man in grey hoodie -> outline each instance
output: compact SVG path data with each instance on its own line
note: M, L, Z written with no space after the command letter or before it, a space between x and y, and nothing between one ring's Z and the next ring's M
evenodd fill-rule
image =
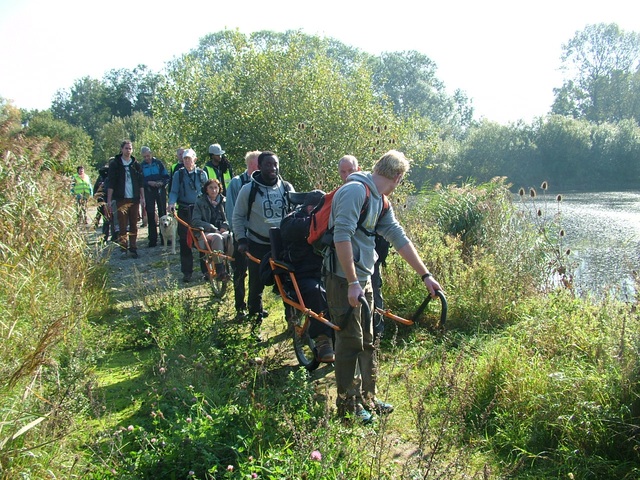
M279 227L281 220L291 209L287 193L294 191L292 186L287 182L283 181L279 175L279 159L273 152L265 151L258 156L258 170L251 175L251 182L241 187L234 206L231 225L238 245L238 252L242 254L248 251L253 256L261 260L270 250L269 228L274 227ZM254 333L268 313L263 310L262 295L264 288L260 275L260 265L250 260L248 264L249 280L248 305L249 315Z
M331 320L342 329L336 332L335 349L335 370L338 414L344 417L354 416L364 423L372 422L372 413L385 414L393 411L393 406L376 398L377 360L375 356L373 322L364 318L359 299L363 295L370 306L374 304L371 280L376 259L375 246L375 233L383 236L422 279L432 297L442 288L429 272L394 215L393 208L382 216L383 196L392 193L409 169L409 163L402 152L391 150L381 157L374 166L372 173L356 172L351 174L348 182L337 191L332 201L332 208L328 228L334 227L333 236L335 248L326 248L324 260L325 283ZM367 194L367 186L369 190L368 210L362 225L357 225ZM359 363L362 377L361 392L357 392L356 367ZM358 402L356 398L363 398L364 405Z

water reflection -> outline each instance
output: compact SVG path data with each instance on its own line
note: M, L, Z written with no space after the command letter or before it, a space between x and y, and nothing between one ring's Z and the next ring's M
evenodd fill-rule
M562 227L566 234L564 244L572 250L571 257L577 266L575 272L575 283L577 291L581 293L589 292L598 295L612 288L622 299L629 299L634 295L635 289L632 272L640 270L640 193L629 192L584 193L563 194L560 207ZM556 209L556 201L546 201L550 208Z

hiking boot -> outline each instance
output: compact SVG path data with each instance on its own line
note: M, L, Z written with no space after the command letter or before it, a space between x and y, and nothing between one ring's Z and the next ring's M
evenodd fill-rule
M332 340L326 335L319 335L315 340L316 351L316 355L319 362L327 363L331 363L335 361L335 356L332 344Z
M345 424L350 424L356 421L364 425L371 424L374 420L373 415L364 408L362 404L356 401L355 397L342 400L338 400L337 404L338 410L338 414L342 419Z
M359 402L356 406L355 415L355 419L358 420L361 424L366 425L373 423L374 419L373 415L362 406Z
M377 415L387 415L393 412L395 407L391 404L377 399L373 401L373 409Z
M135 259L139 258L139 256L136 250L133 250L129 253L131 254L131 258Z

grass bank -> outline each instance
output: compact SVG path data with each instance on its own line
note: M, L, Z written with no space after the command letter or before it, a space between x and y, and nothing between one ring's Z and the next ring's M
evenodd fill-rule
M380 352L380 396L396 404L397 410L370 427L344 425L334 415L333 371L326 366L310 374L296 366L278 300L268 294L270 314L264 325L265 342L254 343L246 325L233 323L231 301L211 302L204 285L185 288L176 282L150 283L148 275L170 280L172 259L163 257L116 271L101 249L88 247L87 238L76 225L62 177L23 156L12 156L1 168L0 307L1 328L0 465L3 478L293 478L395 479L432 478L636 478L638 474L638 363L640 324L635 304L608 299L577 299L568 288L557 289L548 279L569 279L570 259L563 252L556 219L535 214L525 219L511 206L509 190L500 179L487 185L444 188L398 212L434 274L445 286L450 304L447 332L432 329L438 314L435 304L422 323L411 328L388 323ZM424 297L423 286L394 254L384 269L384 295L392 311L408 317Z

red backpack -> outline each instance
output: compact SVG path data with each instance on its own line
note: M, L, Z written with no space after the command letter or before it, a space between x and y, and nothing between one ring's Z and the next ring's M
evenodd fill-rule
M326 193L318 204L312 211L308 237L307 242L320 250L333 244L333 233L334 227L328 228L329 219L331 212L332 201L335 194L340 187ZM362 227L367 214L370 194L370 188L366 183L361 182L364 186L366 191L366 195L356 227L369 236L375 235L375 232L371 232ZM390 208L388 199L386 195L382 195L383 201L383 208L378 218L378 222Z

